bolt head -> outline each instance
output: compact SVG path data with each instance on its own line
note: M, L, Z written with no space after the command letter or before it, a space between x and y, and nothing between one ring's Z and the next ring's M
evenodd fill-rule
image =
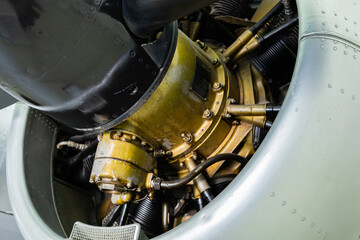
M132 188L132 186L133 186L131 182L128 182L126 185L127 188Z
M213 90L216 91L220 91L223 87L223 85L219 82L215 82L213 85Z
M218 64L219 62L220 61L216 58L214 58L211 62L214 66Z
M211 110L207 109L206 109L203 114L203 118L207 119L211 119L213 116L213 112Z

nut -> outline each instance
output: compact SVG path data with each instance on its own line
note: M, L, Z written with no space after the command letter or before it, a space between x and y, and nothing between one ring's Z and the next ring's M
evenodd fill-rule
M219 62L218 58L214 58L211 62L215 67Z
M192 142L194 138L192 134L190 133L184 134L186 133L182 133L181 136L182 137L184 142L189 143L191 143Z
M220 91L223 87L222 83L218 82L215 82L213 85L213 90L216 91Z
M203 118L206 119L211 119L213 116L214 115L212 111L208 109L206 109L203 114Z

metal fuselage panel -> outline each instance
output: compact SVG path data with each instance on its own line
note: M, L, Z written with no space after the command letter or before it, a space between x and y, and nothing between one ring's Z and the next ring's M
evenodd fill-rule
M358 170L360 165L357 157L360 153L360 144L357 140L360 130L357 126L358 104L360 97L359 67L360 53L358 34L360 21L360 3L356 1L320 0L298 0L300 23L300 42L297 63L290 89L281 111L269 134L247 166L228 188L203 210L180 226L158 237L157 239L299 239L358 239L360 220L360 195ZM19 226L25 238L30 240L33 235L40 239L62 239L48 228L44 227L44 223L32 207L29 197L24 188L26 179L8 177L10 196L15 196L13 205ZM28 115L29 109L22 105L16 112L13 124L13 134L8 154L8 174L21 168L23 146L16 147L17 142L24 142L26 120L20 117Z
M265 140L250 162L229 187L207 207L185 223L156 239L322 239L358 239L360 232L359 228L360 222L360 191L359 187L360 179L357 170L360 166L358 159L360 148L358 137L360 130L357 126L358 108L360 97L360 50L359 46L360 22L360 2L356 1L301 0L297 1L300 20L300 42L297 62L289 92L275 123Z

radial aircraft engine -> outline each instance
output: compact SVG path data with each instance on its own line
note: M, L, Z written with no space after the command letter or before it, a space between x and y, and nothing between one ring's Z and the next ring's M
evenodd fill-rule
M356 137L360 132L357 126L360 66L360 5L359 1L291 0L197 0L74 0L64 1L34 0L0 0L0 83L2 89L22 102L15 107L7 148L7 182L12 210L24 239L211 239L359 239L360 195L357 158L360 148Z

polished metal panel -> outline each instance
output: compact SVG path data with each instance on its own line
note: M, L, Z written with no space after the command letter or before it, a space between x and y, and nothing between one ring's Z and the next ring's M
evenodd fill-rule
M301 39L296 67L290 89L280 113L269 134L247 166L227 189L203 210L188 221L171 231L162 235L156 239L288 239L358 239L360 235L360 187L359 167L360 143L358 139L360 132L358 125L360 92L360 51L358 34L360 34L360 2L347 0L342 1L332 0L297 0L299 10Z

